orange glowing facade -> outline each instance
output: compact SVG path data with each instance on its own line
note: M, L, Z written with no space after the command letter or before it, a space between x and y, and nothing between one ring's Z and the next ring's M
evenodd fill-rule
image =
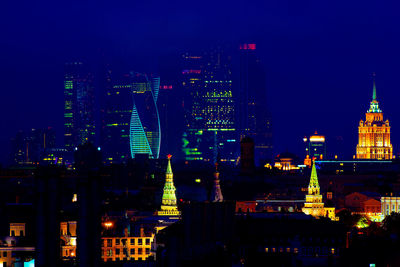
M382 110L380 110L378 101L376 99L376 87L374 81L373 88L373 98L370 104L370 107L366 114L366 118L365 121L361 120L360 121L358 129L359 137L358 143L356 151L356 155L357 159L364 159L387 160L393 158L393 148L390 139L390 126L388 120L384 121L383 116Z

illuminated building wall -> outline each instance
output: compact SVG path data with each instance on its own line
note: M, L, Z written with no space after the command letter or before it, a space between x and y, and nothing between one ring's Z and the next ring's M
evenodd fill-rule
M151 250L151 245L154 239L154 235L146 237L145 236L137 237L102 237L102 259L104 262L117 261L130 261L145 260L154 253Z
M147 154L152 158L158 158L161 144L160 131L160 124L157 106L157 101L160 83L159 77L147 77L145 74L132 73L121 76L117 79L113 77L109 77L109 85L106 93L105 104L106 105L103 122L103 143L106 162L113 163L118 163L125 162L130 158L134 158L136 154Z
M25 223L10 223L9 225L10 227L9 236L3 236L1 242L3 243L0 247L0 266L17 266L18 262L21 264L24 264L24 266L34 266L32 265L28 265L28 262L32 262L35 255L35 247L31 244L29 237L26 236Z
M77 234L77 221L68 221L66 222L61 222L60 224L60 228L61 250L61 257L64 258L75 258L76 256Z
M391 214L393 212L399 213L400 211L400 197L397 197L389 196L387 197L381 197L381 211L382 217L384 217Z
M65 63L64 84L64 143L67 150L72 151L76 147L87 142L94 142L95 138L94 89L93 76L84 69L83 63L79 62Z
M390 129L389 120L383 121L383 114L379 107L379 103L376 98L376 91L375 80L373 86L373 95L369 110L367 112L365 121L360 120L358 130L359 137L358 140L358 144L356 150L356 155L357 159L364 159L385 160L393 158L393 148L390 139Z
M161 141L161 134L160 123L157 105L158 96L160 84L160 77L152 77L148 78L146 75L136 74L135 79L132 85L133 102L132 113L130 123L130 145L131 157L134 158L138 154L148 154L150 158L158 158L159 156Z
M222 161L227 161L234 162L237 157L239 147L237 141L235 121L235 113L234 100L232 92L232 78L230 57L225 55L221 49L216 49L198 56L192 56L186 53L183 57L184 70L182 72L182 80L183 89L186 95L185 105L186 129L183 136L183 149L186 160L202 160L216 162L218 155Z
M303 139L305 146L305 165L311 166L311 163L312 159L321 160L326 159L326 143L325 136L321 135L319 135L316 130L315 134L308 137L310 138L304 137Z
M267 99L266 80L264 68L256 53L256 44L242 44L239 48L240 61L239 84L239 90L235 97L237 100L237 109L238 129L240 133L240 138L247 136L251 137L255 143L255 155L257 164L261 161L264 165L265 159L271 159L273 146L272 141L272 134L271 117L268 111Z
M105 107L102 122L102 147L105 161L109 163L119 163L126 162L130 157L129 134L129 126L132 113L132 93L131 78L129 74L117 78L111 75L108 71L106 81Z

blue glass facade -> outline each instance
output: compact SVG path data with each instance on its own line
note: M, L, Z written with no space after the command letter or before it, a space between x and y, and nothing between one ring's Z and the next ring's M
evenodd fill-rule
M161 140L161 134L160 123L157 105L158 95L160 84L160 77L153 77L149 78L145 75L139 74L134 74L134 81L132 84L132 90L133 104L130 125L130 150L132 159L139 154L148 154L150 158L159 158Z

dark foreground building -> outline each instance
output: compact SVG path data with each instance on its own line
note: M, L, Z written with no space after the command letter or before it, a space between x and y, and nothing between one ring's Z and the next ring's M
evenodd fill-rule
M157 256L157 263L161 266L232 266L244 264L246 266L260 266L260 262L270 266L339 266L339 257L346 247L346 230L342 224L323 219L318 220L301 213L253 213L234 215L234 202L224 202L222 203L199 203L184 207L182 217L182 221L171 226L160 232L157 238L158 242L163 244L158 247Z

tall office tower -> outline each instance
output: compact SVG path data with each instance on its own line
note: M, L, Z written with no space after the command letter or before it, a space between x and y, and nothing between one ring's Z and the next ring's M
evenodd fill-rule
M157 106L157 101L160 83L159 77L147 77L146 75L131 72L118 78L110 77L107 88L105 103L106 107L103 122L103 145L106 162L111 163L123 163L139 154L147 154L151 158L158 158L160 149L160 125Z
M132 85L133 103L130 125L130 149L132 158L139 154L147 154L151 158L158 158L161 144L161 133L159 116L157 104L158 96L160 85L160 77L152 77L148 78L146 75L136 74L134 82Z
M172 81L165 83L163 76L163 83L160 88L158 99L158 109L160 117L160 125L162 130L161 141L162 146L160 148L160 158L164 157L171 152L175 155L180 155L177 157L181 158L182 152L181 148L179 145L181 141L184 125L183 98L182 94L177 88L176 83Z
M376 98L376 86L374 80L373 85L373 95L372 100L370 103L370 107L366 114L366 121L360 120L358 129L359 137L358 144L356 150L356 155L357 159L377 159L375 160L392 159L393 157L393 148L390 139L390 129L389 120L383 121L383 114L379 107L379 103Z
M255 153L256 163L261 162L262 164L268 159L272 159L272 148L273 150L272 138L271 117L268 111L267 105L266 84L266 80L264 68L256 53L256 44L242 44L239 48L240 60L239 87L239 91L236 95L237 99L238 114L238 128L241 138L248 136L254 140L255 146Z
M19 131L16 135L11 141L12 147L12 163L19 165L32 164L36 164L42 161L47 152L52 151L55 147L55 141L56 135L54 129L50 127L43 129L32 129L27 132Z
M187 95L185 103L186 115L186 129L183 136L183 149L186 160L200 160L216 162L218 157L222 161L226 161L235 162L238 152L235 123L234 102L232 91L231 57L225 55L222 50L218 48L200 56L192 56L185 54L183 58L184 66L190 66L182 71L183 81L182 83L184 91Z
M325 136L321 135L319 135L316 130L313 136L312 134L309 138L305 137L303 139L305 146L305 165L311 166L311 161L313 158L317 160L327 159L326 158L326 147Z
M163 191L162 200L161 210L157 213L158 215L165 216L180 215L180 211L178 210L177 205L176 195L175 193L176 189L173 182L173 175L171 165L171 155L168 155L168 161L166 173L166 178L164 187Z
M83 63L79 62L65 63L64 84L64 139L65 147L70 153L76 147L85 143L95 141L95 126L94 83L92 74L87 71Z

